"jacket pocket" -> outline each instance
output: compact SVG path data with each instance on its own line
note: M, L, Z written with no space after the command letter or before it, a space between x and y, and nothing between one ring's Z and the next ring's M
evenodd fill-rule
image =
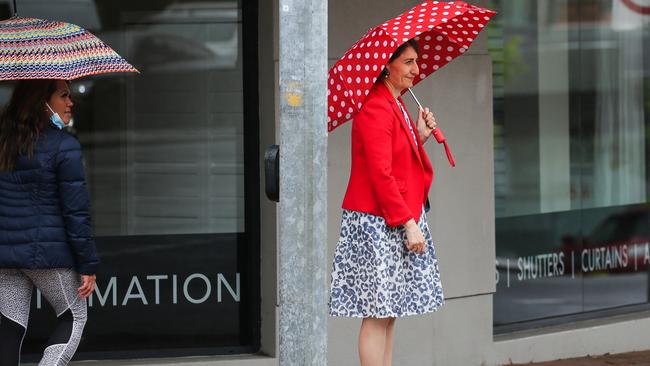
M396 177L395 181L397 185L398 189L400 193L405 193L407 192L407 188L406 183L404 180L398 179Z

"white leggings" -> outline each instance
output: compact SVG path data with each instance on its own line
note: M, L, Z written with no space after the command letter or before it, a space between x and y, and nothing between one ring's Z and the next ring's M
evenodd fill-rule
M77 349L87 317L86 301L78 296L77 289L81 284L81 276L71 269L0 269L0 366L17 366L20 362L20 351L28 323L31 299L34 286L38 288L55 311L58 319L57 327L49 339L39 366L66 366Z

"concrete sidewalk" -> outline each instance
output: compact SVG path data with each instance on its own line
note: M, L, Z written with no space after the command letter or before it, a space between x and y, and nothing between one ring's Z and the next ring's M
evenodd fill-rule
M637 352L608 355L576 358L538 363L518 364L508 364L508 366L521 366L525 365L530 366L610 366L614 365L627 366L650 366L650 351L640 351L642 352Z

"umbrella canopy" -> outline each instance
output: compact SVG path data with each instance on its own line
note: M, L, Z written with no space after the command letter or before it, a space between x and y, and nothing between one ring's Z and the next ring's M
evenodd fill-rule
M24 18L15 16L0 22L0 80L35 79L59 79L70 80L89 75L116 72L138 72L136 69L95 36L81 27L69 23L32 18Z
M458 1L447 2L435 1L426 1L404 13L370 30L347 51L329 71L328 82L328 130L331 131L354 116L361 109L364 100L384 67L388 62L392 54L400 45L413 38L418 42L419 48L418 65L421 73L414 81L414 85L465 52L495 12Z

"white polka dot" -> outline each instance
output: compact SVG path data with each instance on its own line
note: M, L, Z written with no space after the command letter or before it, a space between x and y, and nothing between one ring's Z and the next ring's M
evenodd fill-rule
M343 70L343 66L341 65L340 65L337 67L339 71L342 71Z
M337 122L336 120L332 122L332 126L337 126L338 122L338 120Z
M348 110L349 113L352 113L353 112L353 108L351 107L349 107Z
M377 59L379 56L377 52L375 52L373 56L374 59Z
M357 84L361 82L361 78L360 77L356 77L355 81L356 81Z
M378 67L377 65L373 65L372 69L373 67L373 71L377 71Z
M469 42L473 42L474 39L472 38L467 38L468 43Z
M485 26L482 24L478 24L478 27L482 28Z
M334 107L332 106L330 106L329 109L330 112L334 112Z
M420 78L423 79L427 76L424 74L420 74Z
M333 101L337 101L338 99L337 95L335 95L332 97Z
M442 46L440 45L436 45L435 48L435 50L440 51L442 48Z
M434 70L438 70L439 68L439 66L438 65L434 65L433 68Z
M441 20L442 22L446 22L449 20L446 18L442 18Z
M353 57L352 53L351 55L350 53L348 56L348 59L352 59Z
M358 104L358 109L361 109L362 105L362 104L360 101Z
M409 38L403 38L402 41L405 42L409 40ZM408 32L405 32L405 34L408 34Z
M378 47L380 43L377 39L377 42L376 40L374 46L377 47Z
M347 83L350 84L352 83L352 78L350 77L347 78Z
M407 25L403 28L408 29L412 28L411 27L410 25Z
M424 70L425 69L427 68L427 64L422 64L421 63L420 68Z
M362 94L361 90L357 90L357 94L356 92L357 96L361 96Z
M344 96L347 97L348 97L348 91L344 91Z
M424 54L423 53L422 58L426 60L427 58L428 60L429 56L428 54Z
M365 95L368 95L369 94L369 90L366 90L365 93Z
M340 118L342 115L341 111L340 113L339 111L337 114L337 118L338 116Z
M386 47L388 43L385 39L383 42L383 46Z
M386 53L382 53L381 57L382 59L386 59L387 57L386 58Z
M437 41L441 41L445 38L441 36L437 36L436 39Z
M361 65L356 65L355 69L356 71L360 71L361 69Z
M330 85L333 85L334 84L334 80L332 79L329 80Z
M463 47L458 50L462 53L466 52L466 48Z
M356 55L357 59L361 59L362 56L361 53L357 53Z
M337 83L336 88L339 92L341 89L341 88L340 84L338 84Z
M365 71L369 71L370 67L367 63L364 67Z
M449 46L448 48L447 46L447 51L450 52L451 52L455 49L451 46Z
M349 114L346 114L345 118L348 119L352 116L348 113Z
M345 107L345 101L341 101L340 103L341 107Z
M434 58L434 60L438 61L439 59L440 61L440 56L439 55L435 55Z
M425 41L430 41L431 40L431 36L426 35L428 36L425 37Z
M448 62L452 60L452 57L451 56L447 56L446 58L446 62L447 60Z
M430 45L429 44L425 44L423 47L424 50L426 50L430 49Z
M364 59L369 59L370 57L370 53L368 52L366 52L364 56L366 58Z
M486 16L485 15L484 20L489 21L490 19L490 17Z
M352 66L351 65L347 65L346 69L348 70L346 71L351 71L352 70Z

